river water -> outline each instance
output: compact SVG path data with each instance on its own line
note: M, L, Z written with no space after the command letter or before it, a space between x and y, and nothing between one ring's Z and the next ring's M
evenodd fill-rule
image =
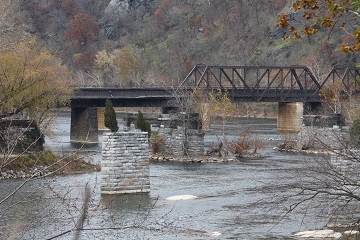
M215 164L158 162L150 164L150 174L151 190L150 194L139 194L116 196L100 195L100 173L94 173L46 178L28 182L18 193L0 205L1 216L0 223L0 239L46 239L74 228L81 214L86 187L90 194L85 220L82 227L86 230L80 232L72 231L55 239L206 239L295 239L294 233L305 230L324 228L329 218L328 213L321 208L308 208L294 212L284 217L288 206L272 201L284 193L291 193L293 189L283 189L283 185L302 177L297 173L314 157L272 151L277 144L276 119L261 119L245 118L231 120L226 126L226 137L234 137L247 127L251 127L253 133L266 142L267 148L259 151L268 156L260 159L245 159L238 162ZM68 113L62 113L56 120L53 137L46 139L46 147L66 154L78 150L69 144L70 117ZM0 194L2 199L17 187L22 184L24 180L5 180L0 182ZM83 149L78 153L87 155L92 162L97 163L101 160L101 146ZM197 199L173 201L166 198L178 195L194 195ZM215 136L208 134L205 139L205 146L208 147L216 140ZM212 124L212 131L220 128L221 123Z

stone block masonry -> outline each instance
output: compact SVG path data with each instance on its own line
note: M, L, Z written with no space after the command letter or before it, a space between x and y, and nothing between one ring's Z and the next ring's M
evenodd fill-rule
M0 148L3 150L8 150L12 153L34 152L38 152L43 151L44 138L40 130L35 123L29 120L2 120L0 123Z
M146 121L151 122L151 131L155 132L159 135L163 136L164 142L164 152L167 154L177 156L204 156L204 139L205 133L201 129L201 121L198 113L192 113L189 118L190 123L187 126L185 131L184 126L184 121L181 120L181 114L165 114L154 116L144 116ZM131 124L136 122L137 115L128 113L125 117L125 121L126 125L131 126Z
M188 129L186 133L186 138L184 135L184 129L181 127L177 127L176 129L163 127L163 125L159 126L151 125L151 130L158 133L160 135L164 136L164 142L165 152L175 156L182 156L186 153L187 156L204 156L204 133L200 130L192 129Z
M150 192L149 153L148 134L145 132L119 132L115 133L104 133L103 137L101 171L101 194L116 194L133 193Z

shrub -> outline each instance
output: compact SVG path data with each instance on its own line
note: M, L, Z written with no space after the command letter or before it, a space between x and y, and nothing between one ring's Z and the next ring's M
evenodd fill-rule
M29 155L25 155L21 157L20 158L17 163L16 166L17 169L24 169L34 167L35 163L36 163L34 159L32 159Z
M113 132L117 132L119 128L118 125L116 118L116 114L111 101L109 100L111 99L107 99L106 102L105 110L104 115L105 127L110 129L112 133Z
M54 163L55 163L56 159L55 155L50 151L47 151L43 152L39 159L41 164L45 165L46 166L50 165Z
M149 142L150 143L150 147L152 151L152 153L160 153L164 151L165 149L165 141L163 136L158 134L157 132L152 132L151 135Z

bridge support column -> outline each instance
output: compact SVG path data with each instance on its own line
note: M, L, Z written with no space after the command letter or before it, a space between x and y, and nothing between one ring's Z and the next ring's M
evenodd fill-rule
M277 125L278 131L293 132L300 132L302 123L301 119L303 115L303 103L299 102L292 102L290 103L278 103L278 112Z
M149 157L149 152L148 133L144 132L118 132L114 133L104 133L103 137L101 169L101 194L114 194L135 193L150 192Z
M70 138L70 142L76 144L98 144L98 127L97 112L97 108L92 107L90 108L71 108L71 119Z
M108 129L105 126L105 117L104 119L105 108L103 107L98 107L97 110L98 127L99 130L104 131Z

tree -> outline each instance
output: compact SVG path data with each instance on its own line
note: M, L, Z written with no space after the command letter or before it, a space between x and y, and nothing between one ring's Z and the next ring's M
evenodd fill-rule
M182 147L182 152L184 156L188 156L189 137L188 134L189 129L199 129L201 125L199 123L199 116L193 112L196 111L196 104L194 100L194 94L193 94L185 89L172 90L173 94L173 99L170 104L171 105L176 107L171 110L171 114L173 114L177 120L181 121L182 137L181 141Z
M150 137L151 131L150 123L146 121L145 120L142 112L140 111L138 111L138 115L135 125L136 128L141 130L142 132L146 132L148 133L148 137Z
M95 62L94 67L100 74L102 78L103 84L103 86L107 87L112 85L112 81L114 77L115 69L116 71L115 60L116 59L115 55L109 53L105 50L102 50L97 53L95 57Z
M91 69L94 62L94 55L88 52L81 52L83 53L78 53L73 55L73 66L78 69L82 69L87 72L89 72Z
M114 53L115 57L116 55L115 65L118 73L122 80L125 81L125 86L141 85L140 77L139 75L141 67L140 56L136 51L137 50L135 48L127 47L124 48L119 49L121 50L115 50Z
M210 114L215 116L219 116L221 118L222 126L222 135L225 139L225 127L227 122L231 117L235 116L237 112L238 112L237 107L234 102L233 103L229 97L227 92L223 92L223 93L219 91L216 95L210 94L210 99L211 105Z
M112 132L117 132L119 128L118 125L116 118L116 114L111 101L110 99L107 99L105 105L106 103L104 115L105 127L109 128L111 131Z
M30 37L30 34L24 29L31 29L31 24L26 21L20 13L19 15L18 9L20 4L19 1L5 0L0 0L0 49L10 49L15 47L21 41ZM24 24L19 24L21 22Z
M326 28L333 29L334 27L338 27L344 30L347 35L351 36L351 40L347 42L343 42L340 47L341 50L347 53L360 51L360 26L358 25L360 4L359 0L298 0L293 4L292 8L294 12L302 11L303 15L302 16L306 22L306 26L298 28L291 24L290 23L289 14L280 14L277 26L287 29L294 38L300 38L304 36L310 36L318 33L321 28ZM285 38L289 37L287 34Z
M160 22L158 23L164 24L167 13L167 11L170 7L170 0L163 0L159 7L154 13L155 18Z
M283 214L282 220L286 218L289 214L299 211L304 212L305 219L307 212L311 211L312 207L322 209L329 216L333 226L352 231L359 230L359 224L360 219L358 213L358 208L360 204L359 186L360 180L358 170L360 163L360 157L357 150L344 149L340 151L334 151L329 147L325 147L332 154L325 156L315 156L303 167L297 169L296 176L292 182L285 182L277 185L277 188L287 189L280 194L271 197L271 202L280 206L286 210ZM338 139L343 143L346 141ZM323 141L324 146L328 145Z
M79 47L87 44L88 42L93 41L97 39L99 29L98 24L93 21L89 15L85 14L78 14L74 16L74 17L70 22L70 29L69 31L65 33L65 36L71 39L75 39L77 42Z
M320 94L322 98L321 101L323 103L327 104L335 114L338 113L339 113L341 106L341 93L343 89L343 84L341 80L336 82L331 83L329 87L325 88L325 87L320 90Z
M231 101L226 91L224 92L219 91L216 95L212 94L209 94L210 101L209 114L221 118L221 128L220 132L216 134L219 142L219 147L218 151L222 157L231 153L233 148L227 138L226 133L226 124L230 118L235 116L238 111L235 103Z
M68 88L70 77L67 68L61 65L58 59L56 58L38 43L34 40L21 42L16 49L3 52L0 56L0 98L1 96L0 108L2 112L1 117L16 115L20 113L29 114L29 118L35 121L40 127L40 123L45 123L48 111L52 108L65 105L68 101L68 95L72 91Z
M306 162L305 165L295 171L297 176L293 182L285 182L277 185L278 188L288 189L285 192L273 197L273 203L279 204L281 207L286 206L283 219L293 212L304 211L304 215L314 207L323 210L330 219L331 223L335 228L339 227L346 230L359 230L359 225L360 219L358 210L360 203L360 196L359 192L360 180L358 170L360 166L359 143L359 122L357 119L347 133L346 128L341 129L337 129L325 127L307 127L306 131L302 131L302 138L305 137L311 141L304 142L308 152L314 151L318 153ZM347 134L350 133L350 138Z

